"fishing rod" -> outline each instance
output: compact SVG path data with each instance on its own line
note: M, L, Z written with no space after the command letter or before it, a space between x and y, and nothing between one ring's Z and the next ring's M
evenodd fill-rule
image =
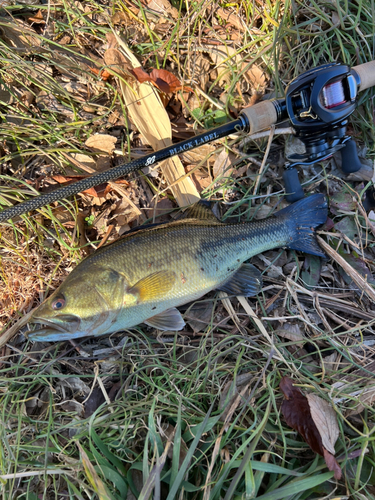
M283 176L288 201L293 202L303 198L304 194L297 175L296 165L310 165L326 159L336 152L341 150L343 172L347 174L359 170L361 166L357 154L355 142L346 133L348 118L356 108L358 93L375 85L375 60L351 68L347 65L336 63L325 64L303 73L287 85L285 98L265 100L242 110L238 119L130 162L91 176L69 185L61 187L51 192L37 196L6 209L0 212L0 223L5 221L86 190L90 188L152 165L174 156L235 133L242 132L253 134L268 128L287 119L291 121L295 134L305 145L305 153L289 156Z

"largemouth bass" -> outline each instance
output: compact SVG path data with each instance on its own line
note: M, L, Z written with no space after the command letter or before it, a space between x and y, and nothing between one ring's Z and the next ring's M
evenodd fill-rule
M75 268L58 289L35 310L30 323L43 324L42 328L28 334L31 340L56 341L107 334L145 323L161 330L181 330L185 323L176 307L198 299L211 290L222 290L234 295L252 296L258 293L262 285L261 272L245 261L264 251L280 247L298 250L320 256L325 256L315 240L314 229L327 220L327 204L324 195L316 194L297 202L261 221L238 223L221 223L204 203L200 202L189 210L186 218L168 223L133 230L119 240L101 248L86 258Z

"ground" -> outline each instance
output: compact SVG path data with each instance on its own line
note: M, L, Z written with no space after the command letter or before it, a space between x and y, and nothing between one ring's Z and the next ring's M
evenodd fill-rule
M238 298L215 292L181 309L188 326L174 337L142 325L130 331L68 343L33 343L27 339L27 325L2 344L1 364L0 490L3 498L48 499L148 499L258 499L375 498L374 383L374 268L375 214L363 208L363 193L372 184L374 151L373 90L361 92L357 109L349 120L348 133L355 139L363 168L348 177L341 170L339 155L299 171L306 193L322 192L329 198L329 219L318 233L328 259L282 250L265 252L250 261L263 273L263 290L256 298ZM235 2L164 0L10 1L0 1L0 183L0 203L3 208L88 175L127 162L169 144L171 134L174 143L237 118L244 106L255 105L264 96L282 98L288 82L308 69L335 61L354 66L373 60L374 8L372 2L239 1ZM287 121L255 138L239 133L182 154L170 164L148 168L1 224L0 317L3 335L54 290L85 255L142 223L171 220L198 197L213 201L215 213L227 222L265 218L275 206L285 206L282 176L286 157L300 150ZM320 433L315 441L309 436L312 427Z

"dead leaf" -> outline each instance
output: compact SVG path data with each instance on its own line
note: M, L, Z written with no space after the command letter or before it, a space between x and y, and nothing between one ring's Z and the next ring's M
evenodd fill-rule
M6 86L2 84L0 84L0 101L5 104L7 105L11 103L12 97L10 92L8 91Z
M312 418L321 436L323 445L330 453L335 454L334 446L339 435L339 430L335 411L328 402L316 395L311 393L306 395L311 413Z
M224 149L217 157L214 164L213 169L213 174L215 179L222 176L229 177L233 169L232 166L232 162L234 158L228 151Z
M94 74L100 78L101 80L106 81L112 76L108 71L104 69L100 69L90 66L87 68Z
M96 161L90 156L84 154L78 153L71 153L70 155L74 161L73 162L78 168L80 163L81 164L95 170Z
M84 409L82 404L75 400L68 400L63 402L60 406L64 411L71 413L76 413L78 417L83 417L84 415Z
M186 168L186 172L191 172L193 169L194 171L190 176L194 183L198 192L200 193L205 189L212 184L212 179L208 172L204 169L198 169L193 165L187 165Z
M97 172L105 171L109 169L111 164L111 158L107 156L99 156L97 159L94 170L99 171Z
M86 395L90 393L90 387L86 384L78 377L77 377L71 376L73 377L61 378L59 381L57 385L59 386L68 388L77 393L80 395Z
M165 197L158 200L153 199L150 204L150 208L146 210L146 215L150 218L157 217L156 222L166 222L172 220L168 212L172 212L175 207L168 197Z
M292 341L293 342L300 342L305 340L304 336L299 325L297 324L289 323L285 323L282 328L278 328L275 333L279 336L282 337L286 338Z
M109 72L113 72L114 75L118 74L127 79L133 80L134 76L133 73L133 69L131 65L123 55L117 48L110 48L105 51L103 58L108 68L107 68Z
M87 177L86 175L72 175L66 176L59 174L55 174L51 178L60 184L68 185L72 183L83 179ZM108 184L101 184L96 186L80 192L90 196L99 198L104 196L105 191Z
M44 21L43 15L41 10L38 10L37 13L32 16L27 18L28 23L30 23L30 25L35 24L45 24L45 19Z
M95 151L106 152L110 155L113 153L117 139L116 137L106 134L96 134L86 139L85 145L95 150Z
M265 71L254 63L245 71L244 76L248 81L257 91L264 90L267 84L267 80ZM242 66L242 71L244 71L248 66L245 62ZM257 95L259 94L254 94Z
M205 91L210 78L210 70L211 66L210 62L208 58L198 53L193 54L195 55L190 54L187 58L187 66L186 68L188 77L190 81L199 82L199 88ZM189 100L189 105L190 109L194 109L197 105L193 106L191 100ZM191 97L197 99L195 95ZM198 99L198 105L201 105Z
M34 30L30 29L28 24L20 19L14 18L7 22L3 18L0 27L0 38L4 40L10 47L13 47L20 51L27 52L37 49L41 44L41 39L37 37Z
M342 475L342 472L340 467L337 461L333 455L324 448L323 449L323 456L328 468L330 471L334 471L334 477L336 480L340 480Z
M293 380L288 377L283 377L280 382L280 389L283 393L285 398L281 407L281 411L288 425L298 431L313 451L324 457L329 470L334 471L334 476L338 481L341 477L341 470L334 456L323 444L322 431L324 439L324 443L333 451L335 451L332 442L334 438L338 436L335 426L337 426L336 415L332 416L332 413L328 410L327 416L324 411L327 407L320 402L316 401L317 396L311 399L314 413L315 422L312 416L311 406L307 397L303 395L299 388L293 386ZM324 428L318 428L316 422Z
M134 67L136 68L132 68L131 71L134 75L138 81L138 82L142 83L151 81L151 78L149 74L141 67Z
M185 91L192 91L191 87L183 86L179 80L175 75L164 69L153 69L150 75L152 80L159 89L166 93L175 92L182 89Z
M171 5L171 3L167 0L149 0L148 3L148 9L152 10L156 12L165 16L169 14L172 18L177 19L179 14L177 9Z
M229 12L227 8L226 9L222 8L218 8L217 10L215 9L217 15L229 23L236 27L239 31L244 31L245 27L244 23L239 16L234 13Z
M167 70L163 69L153 69L149 75L142 67L137 67L130 70L136 78L140 83L149 82L151 83L161 91L167 94L183 89L185 91L192 91L191 87L183 86L177 77L173 74Z

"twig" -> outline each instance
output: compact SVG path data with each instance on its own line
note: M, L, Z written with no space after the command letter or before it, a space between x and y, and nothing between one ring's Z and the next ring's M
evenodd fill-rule
M342 267L346 274L348 274L360 289L364 293L371 299L369 300L375 301L375 291L363 277L342 257L332 248L319 236L317 234L317 239L320 245L327 254L336 262Z
M266 150L263 159L256 181L253 192L253 195L256 195L260 182L262 178L264 169L267 161L271 146L274 135L275 129L273 125L270 130L270 132Z

